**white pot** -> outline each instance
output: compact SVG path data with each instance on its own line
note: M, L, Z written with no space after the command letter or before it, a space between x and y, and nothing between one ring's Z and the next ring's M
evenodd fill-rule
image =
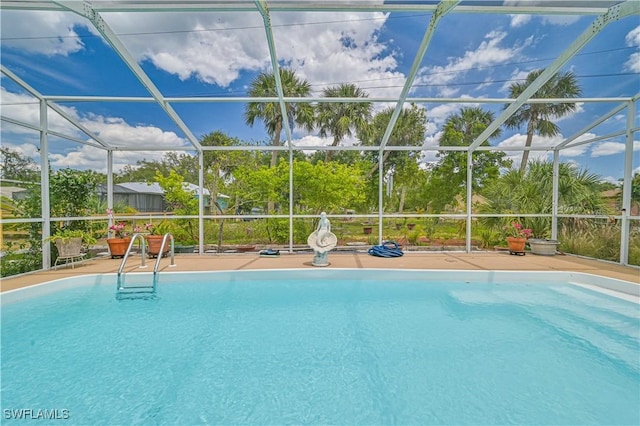
M533 254L551 256L556 255L557 247L559 243L557 240L539 239L529 239L528 242L531 249L531 253Z

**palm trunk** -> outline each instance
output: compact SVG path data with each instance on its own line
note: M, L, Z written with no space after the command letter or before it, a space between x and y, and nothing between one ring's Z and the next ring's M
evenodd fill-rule
M331 161L333 151L329 150L327 150L325 156L325 163ZM334 137L334 139L331 146L336 146L339 144L340 140L339 138Z
M378 162L374 165L375 166L371 168L366 177L368 178L372 176L376 171L378 171L379 166L379 162ZM385 152L382 159L383 163L387 160L391 152L392 151L385 151Z
M529 123L527 130L527 137L525 143L525 148L529 147L531 146L534 133L535 125L535 121L531 120ZM523 153L521 162L520 169L519 169L521 173L525 173L529 155L530 151L526 149Z
M399 203L398 211L399 213L403 213L404 206L406 195L407 188L404 184L401 188L400 198Z
M280 136L282 129L282 123L278 122L276 125L276 127L274 132L272 145L275 146L280 146ZM270 167L273 168L277 166L277 159L278 151L273 150L272 153Z
M277 122L273 138L273 146L280 146L280 136L282 129L282 122ZM278 151L273 150L271 157L270 168L275 168L277 165L277 161ZM275 204L273 200L268 200L267 211L269 214L273 212L275 208Z

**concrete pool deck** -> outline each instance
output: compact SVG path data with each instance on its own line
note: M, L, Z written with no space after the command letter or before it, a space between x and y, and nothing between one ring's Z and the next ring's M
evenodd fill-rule
M362 252L336 252L329 255L330 264L327 268L377 269L470 270L534 271L570 271L579 272L628 281L640 285L640 269L607 262L567 255L543 256L528 254L524 256L512 256L505 252L486 252L468 253L446 252L436 253L406 252L404 256L397 258L384 258L374 257ZM239 254L175 255L176 267L170 267L170 258L162 258L159 271L183 272L198 271L314 268L312 265L313 253L283 253L278 257L260 257L257 252ZM12 277L3 278L0 283L0 291L11 290L58 279L81 275L117 273L122 260L99 257L76 263L74 269L70 266L62 266L55 270L43 271ZM131 256L125 268L125 273L144 272L152 272L156 259L146 259L147 268L141 269L139 256Z

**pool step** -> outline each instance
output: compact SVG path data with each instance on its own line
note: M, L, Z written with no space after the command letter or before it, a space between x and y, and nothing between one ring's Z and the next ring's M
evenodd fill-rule
M140 278L133 280L137 281L131 285L126 285L125 276L118 277L116 293L116 300L132 300L141 299L145 300L154 299L157 297L157 275L154 274L150 276L144 276L152 281L150 285L140 281Z

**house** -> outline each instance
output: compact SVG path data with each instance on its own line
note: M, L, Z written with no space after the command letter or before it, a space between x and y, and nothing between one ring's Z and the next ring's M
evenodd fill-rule
M156 182L152 183L140 182L126 182L113 185L113 200L114 204L125 204L139 212L163 212L167 210L168 206L164 198L164 192L160 185ZM198 198L199 186L189 183L184 183L184 189L194 192L194 197ZM106 185L100 185L98 189L98 194L101 201L106 202L107 196L107 192ZM209 191L203 188L204 200L205 209L209 207Z

